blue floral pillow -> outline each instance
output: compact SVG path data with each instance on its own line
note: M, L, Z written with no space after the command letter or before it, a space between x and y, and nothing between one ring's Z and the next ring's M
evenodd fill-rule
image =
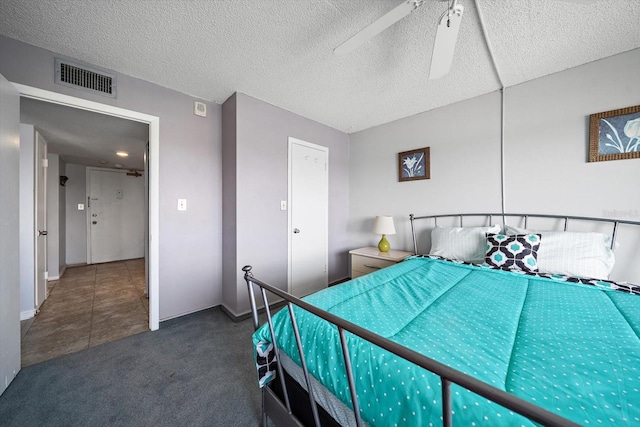
M541 234L522 234L510 235L486 233L486 250L485 263L498 268L508 270L517 270L534 272L538 272L537 254L541 241Z

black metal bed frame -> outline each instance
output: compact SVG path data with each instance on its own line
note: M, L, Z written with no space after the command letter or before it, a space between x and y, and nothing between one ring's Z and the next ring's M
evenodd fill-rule
M442 400L443 426L447 427L452 426L451 383L457 384L535 422L548 426L579 426L576 423L452 368L323 310L316 307L278 288L256 279L253 275L251 265L242 268L248 288L254 329L259 329L258 311L254 286L259 287L271 335L275 337L271 311L267 295L267 290L285 301L289 314L299 353L315 426L320 427L319 413L305 359L299 330L293 309L294 305L315 315L333 324L338 328L353 406L353 414L357 427L363 426L355 390L354 372L346 345L345 330L353 334L439 376L442 384ZM283 392L283 400L270 388L266 386L262 389L262 404L263 426L267 427L267 416L278 426L299 426L303 425L293 413L285 380L284 370L280 362L279 350L275 338L273 344L277 360L277 373ZM438 218L449 217L459 217L460 227L463 222L463 217L489 217L490 223L494 216L503 218L516 216L524 219L526 229L528 217L559 219L564 220L565 232L569 220L604 222L613 224L611 247L614 248L618 224L628 224L640 226L640 222L600 218L534 214L501 214L457 214L422 216L410 215L411 226L414 245L414 253L418 253L414 221L421 219L433 219L436 224Z

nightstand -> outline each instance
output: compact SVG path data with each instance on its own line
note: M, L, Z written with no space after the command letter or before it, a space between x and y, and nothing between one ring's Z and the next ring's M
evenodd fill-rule
M351 267L351 277L352 279L378 270L395 264L403 260L408 257L413 255L413 253L404 251L391 250L388 252L380 252L377 247L362 247L364 248L355 249L350 251Z

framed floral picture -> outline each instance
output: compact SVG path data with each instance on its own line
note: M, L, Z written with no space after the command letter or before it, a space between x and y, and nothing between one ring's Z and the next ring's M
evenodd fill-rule
M430 146L418 149L402 152L398 154L399 170L399 182L408 181L430 179Z
M589 162L603 161L636 158L640 158L640 105L631 107L594 114L590 115Z

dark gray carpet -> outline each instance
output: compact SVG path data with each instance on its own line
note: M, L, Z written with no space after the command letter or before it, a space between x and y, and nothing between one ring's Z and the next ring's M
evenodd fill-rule
M159 331L142 333L66 356L23 368L0 399L0 426L98 426L107 425L130 426L257 426L260 421L260 394L253 362L251 339L252 327L250 320L234 323L218 307L162 323Z

